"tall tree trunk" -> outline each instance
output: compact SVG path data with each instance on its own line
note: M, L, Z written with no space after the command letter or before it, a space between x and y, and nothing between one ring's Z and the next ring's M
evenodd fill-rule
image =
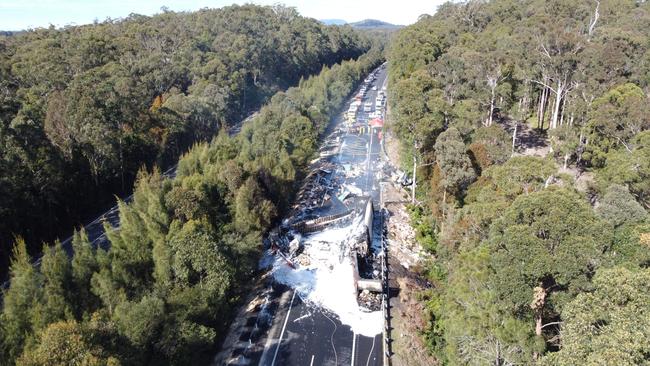
M593 17L591 19L589 28L588 33L588 41L590 41L591 37L592 36L599 18L599 10L600 2L599 0L595 0L596 4L596 6Z
M542 334L542 318L541 311L535 314L535 333L537 336L541 336Z
M562 108L560 111L560 126L564 126L564 113L566 110L566 100L569 99L565 96L566 97L562 98Z
M417 165L416 150L414 147L413 162L413 169L412 188L412 204L415 204L416 183L417 169Z
M576 165L580 164L584 145L585 143L584 138L582 132L581 132L579 136L578 148L576 161Z
M540 98L540 102L538 110L538 129L542 130L544 125L544 120L549 90L547 87L544 87L541 94Z
M541 92L540 94L538 106L537 115L537 128L540 129L540 125L541 125L540 121L542 112L542 107L544 100L545 87Z
M511 155L514 155L515 151L516 136L517 132L518 123L515 123L514 130L513 129L512 144L512 150Z
M547 295L547 290L543 288L541 282L540 285L533 289L533 299L530 306L534 313L535 329L535 333L537 337L542 337L542 331L543 327L542 324L543 318L542 320L543 309L545 305L545 299ZM534 351L533 358L538 359L540 355Z
M491 91L491 95L490 108L487 125L488 127L492 125L494 109L495 99L495 88L493 87Z
M569 157L570 157L570 155L567 151L567 153L565 153L564 157L564 161L563 168L566 169L567 169Z
M560 109L560 105L565 86L562 82L558 80L557 84L557 88L555 91L556 96L554 104L553 113L551 121L549 127L550 129L554 129L558 127L558 122Z
M549 104L550 102L549 109L550 111L554 111L555 109L555 99L550 99L549 97ZM549 117L548 124L550 130L552 123L552 119L553 115L551 113L551 116Z
M549 88L545 88L547 89L544 89L544 104L542 104L542 111L540 116L540 120L539 129L542 130L544 129L544 122L546 122L546 111L548 108L549 99L548 98L551 91Z
M530 91L531 93L530 86L530 81L526 80L525 79L524 83L526 87L525 90L526 90L523 97L523 104L522 109L523 107L522 114L522 118L526 118L528 115L530 99Z

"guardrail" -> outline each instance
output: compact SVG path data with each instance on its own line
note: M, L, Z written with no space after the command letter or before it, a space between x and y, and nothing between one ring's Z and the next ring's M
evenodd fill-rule
M383 366L390 366L392 353L391 345L392 341L391 336L390 296L389 275L389 256L386 238L386 228L385 224L386 210L384 206L383 193L383 189L380 188L380 199L381 211L380 219L381 224L380 226L382 231L381 236L381 248L383 256L381 272L382 274L382 308L384 320L384 328L382 333L383 337Z

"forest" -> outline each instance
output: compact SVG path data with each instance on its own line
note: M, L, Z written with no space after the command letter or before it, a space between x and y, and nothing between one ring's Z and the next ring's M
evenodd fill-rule
M166 169L196 141L209 141L219 130L235 125L278 91L297 84L301 78L320 72L322 67L358 57L370 48L370 39L348 26L325 26L316 20L300 16L294 8L279 6L267 7L244 5L182 13L166 11L151 17L134 14L126 18L88 25L33 30L0 36L0 198L0 277L4 280L13 241L17 237L25 238L29 254L37 255L43 242L70 235L74 226L85 224L114 203L115 197L129 193L140 167L156 165Z
M369 72L383 62L383 51L374 47L358 58L323 67L317 75L299 79L297 86L276 93L254 118L245 124L239 134L230 137L223 125L210 127L220 131L210 142L196 142L179 160L177 174L173 179L162 176L158 168L140 169L137 175L132 203L119 202L120 228L106 227L111 250L93 247L83 230L76 232L73 239L74 255L70 261L59 242L42 246L43 256L39 266L34 266L24 239L18 239L13 250L10 271L10 288L5 292L0 322L0 364L7 365L182 365L207 364L213 356L243 295L249 291L256 274L263 243L262 236L285 210L316 151L318 140L344 101ZM209 78L222 76L207 65ZM268 8L246 7L250 10L272 11ZM269 76L261 71L257 83ZM211 114L219 110L204 105ZM177 99L191 98L179 92ZM210 102L216 99L196 96ZM158 109L174 97L169 96Z
M417 176L416 212L419 238L434 256L421 272L433 285L420 295L426 309L427 324L421 335L441 365L510 365L531 364L554 365L638 365L650 362L650 132L650 2L629 0L502 0L480 1L472 0L441 4L434 16L422 15L418 22L397 32L388 52L389 72L390 127L401 141L403 166ZM513 129L519 131L513 144Z

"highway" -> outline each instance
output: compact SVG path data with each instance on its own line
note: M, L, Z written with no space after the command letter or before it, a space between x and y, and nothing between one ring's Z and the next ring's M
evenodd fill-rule
M342 325L335 315L329 313L325 310L303 302L299 295L294 291L289 290L292 294L292 301L276 315L277 319L283 325L275 340L271 339L269 351L261 357L259 364L264 365L382 365L382 337L380 333L373 338L359 335L352 332L349 326Z
M276 321L281 322L286 318L286 327L273 344L275 346L274 357L261 359L259 364L273 366L282 365L382 365L382 335L378 334L373 338L355 334L351 331L350 327L342 324L333 314L312 305L306 305L297 295L293 300L276 315ZM345 151L342 151L341 164L348 160L367 159L367 168L363 176L358 178L364 187L364 193L372 196L376 203L374 207L378 207L379 192L376 167L381 155L381 141L376 131L366 128L364 133L359 135L355 132L351 132L345 137L362 138L367 144L366 156L345 156ZM377 94L385 83L386 79L386 68L377 72L377 78L368 88L365 100L373 103L373 112ZM369 113L361 111L356 119L364 126L369 119ZM372 90L372 86L376 86L376 90ZM340 124L344 121L336 120Z
M381 332L372 338L354 333L350 326L342 324L336 315L305 301L298 292L287 286L271 285L268 295L270 306L266 310L268 314L268 322L254 321L255 332L240 335L240 341L248 345L234 349L233 357L238 353L246 355L236 364L247 365L367 365L382 365L383 342ZM343 149L339 157L340 163L365 161L366 168L362 175L356 179L359 187L377 203L379 196L377 167L380 157L381 145L380 132L366 127L371 114L360 109L357 119L357 123L344 137L345 141L354 142L355 146L361 146L364 151L347 152ZM102 223L106 222L115 227L119 227L119 210L117 205L84 226L89 239L94 246L108 249L110 245L106 237ZM365 101L372 101L371 113L375 110L374 106L377 94L386 83L386 69L380 69L376 74L377 78L368 86ZM62 245L67 254L72 255L72 236L62 241ZM166 177L174 177L176 173L176 166L172 166L163 173ZM334 127L341 127L345 119L341 116L334 121ZM131 202L132 194L122 199L126 202ZM231 133L235 133L240 129L233 129ZM372 90L372 86L376 86L376 90ZM260 319L260 313L255 318ZM250 117L241 122L245 123Z
M243 315L248 318L247 325L239 329L231 329L229 337L236 340L229 351L225 347L223 353L233 352L227 355L218 354L213 364L278 366L285 365L383 365L383 340L381 332L373 337L355 334L350 326L341 323L337 315L320 306L303 299L301 293L288 286L269 281L265 291L268 306ZM381 157L381 129L371 129L367 127L370 115L375 109L375 102L377 94L386 83L386 68L380 68L376 74L376 79L369 85L364 101L371 101L373 105L370 112L364 112L362 107L357 117L357 123L351 126L342 138L344 142L338 157L338 164L359 163L366 167L361 175L355 178L356 186L363 189L363 194L372 197L375 209L379 209L379 161ZM345 126L345 118L341 116L334 121L334 129ZM372 86L376 86L376 90L372 90ZM350 99L346 106L354 100Z

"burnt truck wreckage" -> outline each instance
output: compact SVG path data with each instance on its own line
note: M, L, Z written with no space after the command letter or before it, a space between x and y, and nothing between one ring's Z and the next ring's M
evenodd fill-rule
M295 269L301 266L308 266L312 259L304 253L305 238L313 234L330 229L352 226L351 234L339 243L340 263L346 255L353 265L353 279L359 306L370 311L381 310L382 275L381 270L382 253L379 242L383 231L381 225L381 211L375 211L379 206L379 192L377 182L384 171L384 163L378 157L378 152L371 154L373 139L378 143L383 125L383 112L375 111L376 118L369 123L361 114L340 124L324 139L318 158L312 161L308 174L296 197L296 201L286 219L269 233L266 242L272 254L282 257L288 266Z
M386 364L384 358L391 353L386 343L388 314L386 245L380 181L395 174L394 169L381 158L386 76L385 64L372 72L349 101L353 106L333 120L321 143L319 154L312 160L288 214L264 239L265 251L259 263L263 275L247 306L242 308L227 337L213 364L244 365L364 364L369 365ZM376 102L369 114L356 107L359 101ZM374 86L383 91L369 90ZM330 339L325 345L322 339Z
M335 227L354 225L352 233L346 240L340 243L341 247L340 253L349 256L354 266L354 279L359 298L359 305L373 311L381 309L381 296L373 296L370 292L380 293L382 289L379 266L381 253L374 256L372 251L374 208L372 199L354 186L344 183L347 178L353 177L355 173L337 172L329 158L323 158L312 166L311 174L307 177L289 217L270 233L267 240L272 252L280 256L293 268L310 264L310 258L303 253L304 246L303 239L307 235Z

